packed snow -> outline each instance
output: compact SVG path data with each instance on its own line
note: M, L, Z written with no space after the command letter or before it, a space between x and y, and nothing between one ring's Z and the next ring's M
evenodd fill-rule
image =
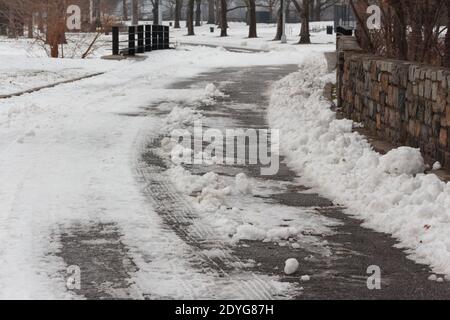
M299 268L299 264L298 260L294 258L291 258L285 261L284 273L287 275L291 275L297 272L298 268Z
M408 256L417 262L429 264L436 273L450 274L450 183L444 183L435 174L424 174L424 162L418 150L406 147L396 149L383 156L374 151L367 139L352 130L353 123L349 120L338 120L322 94L325 83L334 81L336 75L327 73L326 60L317 56L303 61L298 72L292 74L281 80L273 86L268 116L270 127L281 130L280 137L282 153L286 155L288 164L301 175L304 185L317 187L323 195L346 207L348 213L364 219L364 226L393 235L399 242L398 246L407 250Z

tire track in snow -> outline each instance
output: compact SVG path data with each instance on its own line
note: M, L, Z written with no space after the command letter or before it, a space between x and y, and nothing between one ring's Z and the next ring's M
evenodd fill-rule
M162 137L151 137L146 150L142 150L142 157L137 161L135 169L139 179L144 185L143 191L153 205L155 210L169 227L186 243L196 249L196 255L214 272L221 278L228 278L230 282L234 282L237 290L246 298L256 300L270 300L276 298L277 289L253 272L245 272L246 278L237 277L234 271L242 272L241 268L245 265L240 259L229 252L223 242L216 238L214 230L202 222L186 198L176 190L174 186L169 182L169 178L164 174L165 168L164 162L152 149L158 147ZM202 251L213 249L220 252L217 258L212 258ZM229 266L237 266L237 269Z

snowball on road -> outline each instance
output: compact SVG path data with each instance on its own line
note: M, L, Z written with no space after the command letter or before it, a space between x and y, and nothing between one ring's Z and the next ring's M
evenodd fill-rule
M284 271L286 275L291 275L298 271L299 266L299 262L295 258L291 258L287 260L286 260L285 264Z

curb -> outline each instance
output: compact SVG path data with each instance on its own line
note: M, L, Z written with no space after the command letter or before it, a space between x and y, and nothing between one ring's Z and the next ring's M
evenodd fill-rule
M38 87L10 94L4 95L0 95L0 99L8 99L14 97L20 96L25 94L32 93L45 89L55 87L59 85L70 83L90 78L100 75L104 74L104 72L99 72L97 73L91 74L71 79L57 82L51 84Z

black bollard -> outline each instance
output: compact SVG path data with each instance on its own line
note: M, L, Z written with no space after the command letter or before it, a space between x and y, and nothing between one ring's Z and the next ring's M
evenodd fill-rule
M112 29L112 54L115 55L119 55L119 27L115 26L113 26Z
M138 25L140 26L137 26L138 46L137 49L137 53L143 53L145 52L144 43L144 26L142 25Z
M134 26L129 26L128 31L128 55L133 56L134 56L136 52L135 47L135 39L136 27Z
M151 25L145 25L145 51L148 52L152 50L152 38Z

